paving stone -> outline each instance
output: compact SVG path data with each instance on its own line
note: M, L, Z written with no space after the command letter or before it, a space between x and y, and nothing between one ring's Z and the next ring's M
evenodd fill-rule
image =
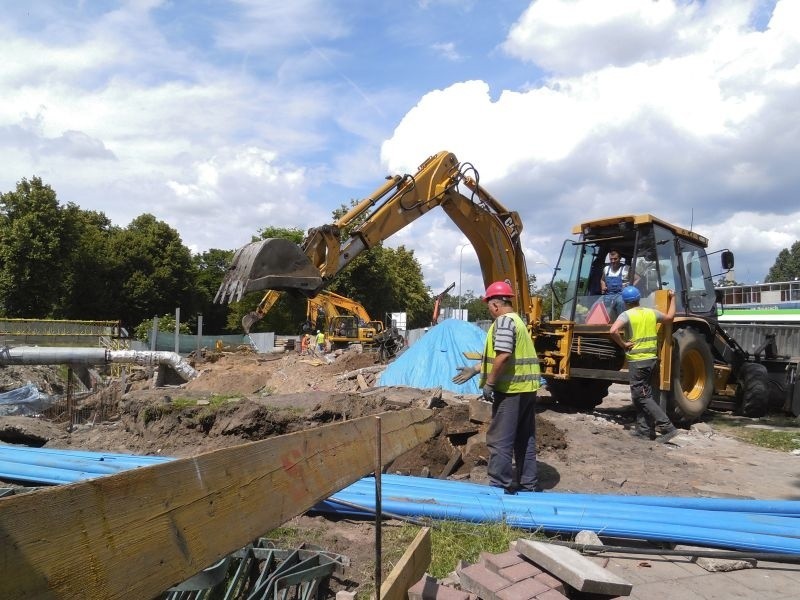
M356 592L354 591L339 590L336 594L336 600L354 600L356 596Z
M462 589L476 595L485 600L493 600L496 593L510 585L510 582L506 580L497 574L490 571L482 564L476 564L459 571L459 575Z
M500 600L530 600L538 596L538 595L552 589L543 583L534 579L527 579L513 584L497 592L496 597Z
M409 600L470 600L476 598L473 595L450 587L438 584L435 578L426 575L411 587L408 591L408 596ZM337 600L339 600L337 593Z
M555 589L551 589L536 596L536 600L567 600L568 597Z
M499 570L498 574L511 582L517 582L528 578L532 578L543 572L535 565L527 561L518 563Z
M524 557L523 557L518 553L510 550L506 552L497 554L485 552L480 552L480 558L485 564L488 569L496 573L497 573L502 569L522 562L526 562Z
M543 572L533 578L536 580L544 584L551 589L553 589L562 593L566 593L566 589L563 582L549 573Z

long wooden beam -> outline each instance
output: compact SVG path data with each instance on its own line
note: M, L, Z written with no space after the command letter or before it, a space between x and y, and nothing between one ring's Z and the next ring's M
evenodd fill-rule
M192 575L373 471L376 442L374 416L362 418L229 448L75 484L0 499L0 598L151 598ZM388 462L436 434L437 427L430 410L411 409L381 414L383 460Z

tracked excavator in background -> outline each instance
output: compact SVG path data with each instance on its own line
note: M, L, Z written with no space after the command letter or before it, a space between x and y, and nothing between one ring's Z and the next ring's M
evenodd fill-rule
M405 341L396 328L384 326L383 322L371 319L363 305L356 301L327 290L322 290L319 294L307 300L307 330L322 330L334 349L346 347L354 342L367 346L377 346L380 361L384 362L394 357L403 346Z
M700 235L669 224L650 215L626 215L582 223L573 230L581 238L565 242L551 285L560 313L557 319L542 320L542 298L531 294L521 239L522 223L517 212L509 210L480 186L478 173L470 163L460 163L451 152L441 152L427 159L414 175L395 175L334 223L312 228L300 246L283 239L262 239L238 250L214 300L221 302L240 299L244 293L259 290L296 290L313 299L353 259L439 206L468 239L477 254L485 285L504 280L515 290L514 309L526 322L539 357L541 372L555 401L584 409L594 408L607 394L611 382L628 383L624 353L613 343L608 332L613 315L601 297L599 282L607 252L616 248L629 263L629 283L644 286L642 303L666 311L669 290L675 290L678 314L672 327L662 327L660 351L661 367L658 383L662 402L676 422L688 422L702 415L715 393L737 410L750 415L764 414L768 403L768 369L785 368L787 394L796 396L797 361L766 366L763 358L746 352L716 324L716 300L706 253L707 240ZM722 252L723 269L731 269L734 260L731 252ZM360 223L342 240L341 231L358 219Z

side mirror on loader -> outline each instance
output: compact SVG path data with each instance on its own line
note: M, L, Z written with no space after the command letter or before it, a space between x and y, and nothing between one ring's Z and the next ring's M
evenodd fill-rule
M734 253L728 250L726 250L721 253L721 260L722 268L727 271L734 268Z

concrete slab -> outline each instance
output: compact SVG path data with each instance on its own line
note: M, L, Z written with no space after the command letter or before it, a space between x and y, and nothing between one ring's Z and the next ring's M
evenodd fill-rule
M609 595L626 596L631 592L632 584L610 571L602 568L576 551L566 547L528 540L521 539L517 541L516 550L531 560L537 565L577 590L583 592Z

